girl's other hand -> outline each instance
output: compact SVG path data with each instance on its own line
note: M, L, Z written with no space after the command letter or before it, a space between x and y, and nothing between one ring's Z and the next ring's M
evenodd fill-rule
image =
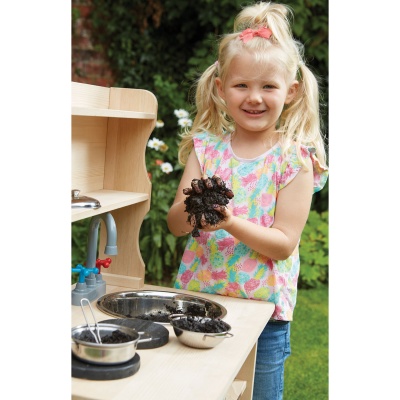
M223 220L222 220L217 224L215 225L207 224L203 215L201 222L202 227L201 229L207 232L210 232L215 231L220 229L224 229L230 226L232 217L233 217L232 213L226 206L215 204L214 206L213 204L213 209L223 215ZM195 221L193 218L192 226Z

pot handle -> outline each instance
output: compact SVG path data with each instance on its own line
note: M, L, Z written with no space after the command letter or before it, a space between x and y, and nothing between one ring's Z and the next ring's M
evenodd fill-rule
M234 336L232 333L228 332L224 333L218 334L204 334L204 336L213 337L220 337L225 339L226 338L230 338Z
M138 331L139 336L138 343L142 343L149 342L153 340L150 336L150 338L145 338L141 339L140 336L146 333L142 331L140 331L139 333Z

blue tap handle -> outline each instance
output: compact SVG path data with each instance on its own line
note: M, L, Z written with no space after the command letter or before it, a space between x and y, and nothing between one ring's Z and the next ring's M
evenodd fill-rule
M97 267L91 268L87 268L81 265L81 264L77 264L75 268L72 268L72 272L80 273L79 274L78 282L80 283L84 283L85 282L85 278L92 272L95 274L97 274L99 273L99 269Z

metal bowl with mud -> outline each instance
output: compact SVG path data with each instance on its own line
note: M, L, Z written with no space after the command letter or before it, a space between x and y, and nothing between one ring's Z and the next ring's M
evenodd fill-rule
M125 326L103 323L96 324L82 325L72 328L71 333L71 349L74 356L89 363L94 364L110 365L123 363L129 361L135 356L138 343L152 339L141 339L139 332Z
M183 314L187 315L214 318L224 318L227 313L227 309L220 304L202 297L166 291L139 290L137 291L127 291L108 294L101 297L97 300L97 307L103 312L112 316L122 318L136 318L140 319L168 325L170 315L175 314Z
M222 320L218 319L203 317L195 317L183 315L170 315L170 322L173 327L176 336L180 342L190 347L204 349L212 348L221 343L224 339L229 338L234 336L231 332L231 326Z

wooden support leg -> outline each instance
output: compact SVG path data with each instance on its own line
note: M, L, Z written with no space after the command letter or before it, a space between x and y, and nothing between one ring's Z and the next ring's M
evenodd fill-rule
M240 400L251 400L253 393L253 388L255 369L255 365L257 349L257 342L256 342L242 366L236 377L239 380L243 380L247 382L245 391L240 398Z

